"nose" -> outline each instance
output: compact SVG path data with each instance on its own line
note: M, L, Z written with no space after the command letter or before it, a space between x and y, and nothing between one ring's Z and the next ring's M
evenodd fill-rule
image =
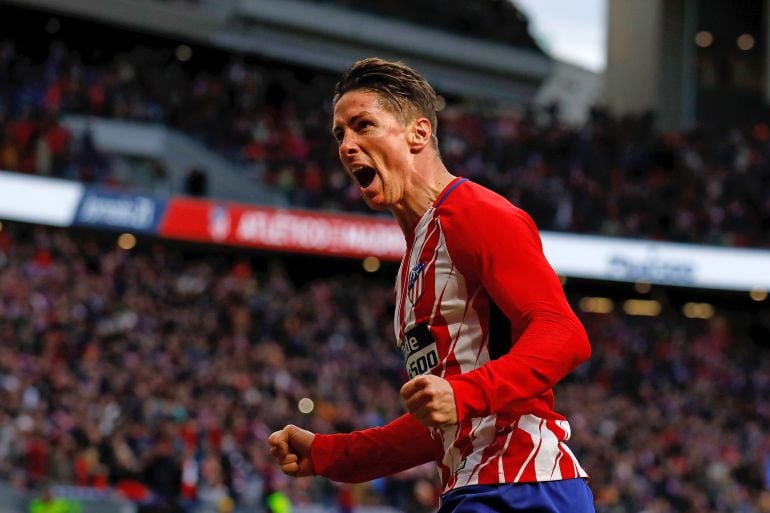
M339 152L341 157L347 156L351 156L358 152L358 147L355 141L355 138L352 133L346 132L340 142L339 147Z

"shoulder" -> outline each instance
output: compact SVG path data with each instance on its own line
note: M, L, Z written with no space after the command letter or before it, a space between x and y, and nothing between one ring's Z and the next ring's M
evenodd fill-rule
M442 219L442 226L447 229L475 232L481 232L498 228L508 228L517 227L532 234L537 235L537 229L534 222L526 212L513 204L501 195L468 179L457 185L443 200L436 210L435 215Z

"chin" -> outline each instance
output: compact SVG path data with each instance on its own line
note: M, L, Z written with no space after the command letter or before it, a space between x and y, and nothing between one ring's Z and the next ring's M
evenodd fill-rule
M386 206L378 203L374 204L370 202L366 202L368 207L372 210L380 212L380 211L384 211L388 210Z
M387 206L382 202L375 199L368 198L367 196L363 196L364 201L371 210L378 211L383 211L387 210Z

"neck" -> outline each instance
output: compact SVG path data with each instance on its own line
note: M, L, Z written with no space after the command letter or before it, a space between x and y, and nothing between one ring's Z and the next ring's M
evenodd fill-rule
M410 174L409 193L405 195L404 201L393 207L391 211L399 224L404 234L408 238L412 235L417 224L422 217L435 203L444 189L455 177L446 168L439 158L426 173L414 172Z

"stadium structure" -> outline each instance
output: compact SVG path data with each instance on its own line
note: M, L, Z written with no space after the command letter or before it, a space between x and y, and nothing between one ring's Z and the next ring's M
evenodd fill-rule
M362 485L338 485L319 479L288 480L270 463L264 439L288 421L322 433L380 425L403 411L397 392L406 374L392 338L392 281L405 241L391 217L369 213L336 162L336 148L329 133L330 99L337 74L356 59L373 55L404 60L425 74L446 102L438 121L442 156L451 170L494 189L531 213L540 228L545 251L592 340L594 356L557 390L559 405L574 426L572 446L589 472L598 513L770 511L770 133L767 107L770 91L767 1L709 2L702 0L608 1L608 68L601 79L553 60L530 35L526 17L509 1L222 0L1 0L0 16L0 513L31 511L134 512L357 511L379 513L435 511L437 496L435 468L425 467Z

